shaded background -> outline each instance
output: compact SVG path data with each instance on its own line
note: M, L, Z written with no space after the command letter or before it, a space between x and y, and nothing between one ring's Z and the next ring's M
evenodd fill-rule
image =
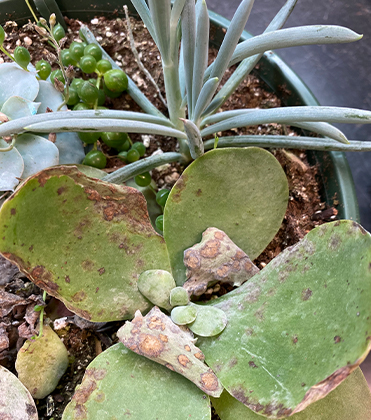
M360 41L348 44L344 44L317 46L313 45L278 50L276 52L304 81L322 105L351 107L371 110L371 0L298 0L296 7L284 27L319 24L336 25L345 26L365 36ZM371 176L369 176L369 167L371 160L371 152L348 152L347 156L354 179L360 209L361 223L367 230L371 232ZM245 30L255 35L262 33L271 20L283 5L286 0L256 0ZM206 0L209 9L227 18L231 19L241 0ZM366 140L371 141L371 125L342 125L338 126L350 140Z

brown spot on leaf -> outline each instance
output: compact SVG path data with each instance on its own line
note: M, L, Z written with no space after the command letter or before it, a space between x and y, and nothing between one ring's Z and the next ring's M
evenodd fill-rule
M47 289L47 291L51 294L54 292L58 291L59 287L56 283L53 282L53 277L51 273L44 266L40 265L33 268L30 274L35 284L42 287Z
M202 191L203 190L199 189L196 191L196 196L199 197L202 195Z
M292 341L295 345L298 341L298 338L295 334L292 338Z
M88 259L86 260L85 260L81 263L81 267L82 265L83 270L88 271L93 271L94 267L94 262Z
M69 276L65 276L65 281L66 283L70 283L70 277Z
M10 213L12 216L16 214L16 209L15 208L11 208Z
M105 400L105 393L102 391L98 391L95 395L94 400L99 403L106 401Z
M215 239L214 240L210 240L206 242L204 246L200 251L200 255L205 258L215 258L218 254L219 256L220 241Z
M33 405L28 403L24 404L26 405L26 412L28 416L32 417L36 415L37 411L36 407ZM10 420L10 417L9 418Z
M175 370L173 366L169 363L165 364L165 366L169 369L173 371Z
M335 233L330 238L328 246L330 250L335 251L339 248L342 242L340 235L339 235Z
M102 197L101 196L97 191L90 187L85 187L84 190L87 195L88 200L95 201L101 201Z
M210 371L202 374L201 375L201 383L205 390L209 391L213 391L217 389L219 385L218 380L215 374L211 371Z
M195 269L200 267L200 260L196 254L197 253L192 252L192 250L188 249L189 250L185 251L184 258L184 262L185 266L189 269Z
M220 240L224 240L226 236L226 234L222 231L219 230L215 232L214 235L215 239Z
M104 274L105 273L105 269L106 268L102 267L101 268L97 270L100 276Z
M249 361L249 366L253 368L258 368L258 367L253 361Z
M162 341L166 343L167 341L168 343L168 336L164 335L165 334L160 334L159 336L161 340Z
M224 264L216 270L217 280L224 278L228 276L231 270L231 267L227 265L229 264Z
M199 352L197 353L194 354L194 355L197 359L202 360L204 360L205 357L203 353Z
M149 329L154 330L160 330L164 331L165 330L165 326L161 319L160 318L156 316L152 316L147 323Z
M341 342L342 340L340 336L335 336L334 339L335 344L337 344Z
M86 370L86 375L93 377L94 379L98 381L103 379L106 375L108 370L104 369L91 368Z
M140 334L139 339L138 348L141 354L148 357L153 358L159 357L159 356L162 352L164 348L164 345L161 340L159 340L156 336L148 334Z
M80 291L76 293L72 296L72 300L75 302L81 302L86 299L86 294L85 292L81 290L82 291Z
M67 187L61 187L57 190L57 194L60 195L64 193L67 189Z
M81 405L85 404L88 400L93 391L97 388L97 384L95 380L88 375L86 373L85 375L82 382L80 386L76 391L73 397L73 399L77 405Z
M229 368L233 368L238 362L237 358L235 357L233 357L229 362L228 364Z
M178 356L178 361L182 366L187 367L187 364L191 362L190 361L186 355L181 354L181 355Z
M44 187L47 181L49 180L50 176L47 172L48 171L42 171L37 177L38 182L41 187Z
M306 301L310 299L312 295L313 292L308 288L309 289L304 289L301 294L301 299L304 301Z

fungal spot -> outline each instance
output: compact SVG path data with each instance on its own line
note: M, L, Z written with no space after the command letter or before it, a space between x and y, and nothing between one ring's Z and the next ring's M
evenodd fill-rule
M335 336L334 339L335 344L337 344L341 342L342 341L340 336Z
M70 283L70 277L69 276L65 276L65 281L66 283Z
M304 289L301 294L301 299L304 301L306 301L310 299L312 295L313 292L308 288L309 289Z
M168 343L168 337L166 335L160 334L159 336L161 340L162 341L166 343L167 341Z
M79 302L83 301L86 297L86 293L84 291L80 291L76 293L72 296L72 300L75 302Z
M292 339L292 341L295 345L298 341L298 338L295 334Z
M336 234L333 234L330 239L329 242L328 246L330 250L335 251L340 247L342 241L340 235Z
M154 316L152 317L151 317L147 325L148 325L148 328L152 330L160 330L164 331L165 329L165 325L159 317Z
M57 190L57 194L60 195L64 193L67 189L66 187L61 187Z
M250 361L249 364L250 367L253 368L258 368L258 366L252 361Z
M248 336L252 336L254 332L253 328L248 328L245 330L245 334Z
M304 383L302 383L301 386L304 387L307 385Z
M180 354L182 355L179 355L177 359L178 359L178 361L182 366L187 367L187 364L191 362L190 361L186 355Z
M37 411L36 407L35 407L32 405L28 403L24 404L26 405L26 412L28 416L32 417L36 415ZM6 418L3 419L6 420Z
M169 363L168 362L165 366L172 371L174 371L175 370L173 366Z
M215 231L214 237L218 240L224 240L226 236L223 231L217 230L219 231Z
M203 353L197 352L199 353L195 353L194 355L197 359L202 360L204 360L204 356Z
M84 271L92 271L94 268L94 262L90 260L84 260L81 264L82 267Z
M201 383L206 390L213 391L217 389L219 384L217 378L214 373L210 372L206 372L202 374L201 375Z
M11 208L10 213L12 216L16 214L16 209L15 208Z
M203 190L199 189L196 191L196 196L199 197L202 195L202 191Z
M229 368L233 368L238 362L237 358L233 357L228 364Z
M96 202L101 200L101 197L99 193L95 190L89 187L85 187L84 190L87 195L88 200L95 201L97 201Z
M103 267L97 270L100 276L104 274L105 272L105 268Z
M184 263L188 269L195 269L200 267L201 263L200 260L196 254L190 250L188 250L185 252L184 259Z
M219 254L220 242L220 241L216 240L211 240L205 243L204 247L200 250L200 255L205 258L214 258Z
M191 349L189 345L185 345L184 347L186 351L190 352L191 350Z
M94 399L96 402L100 403L104 401L105 401L105 393L102 391L100 391L96 393Z
M152 358L157 358L162 352L164 348L164 345L161 340L160 340L155 336L148 334L141 334L139 337L139 341L138 348L142 355Z

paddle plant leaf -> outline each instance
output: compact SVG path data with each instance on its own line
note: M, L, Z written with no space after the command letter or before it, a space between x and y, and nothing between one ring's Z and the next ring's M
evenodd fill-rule
M33 399L28 391L15 375L5 368L0 365L0 419L25 420L38 420L37 410Z
M167 252L163 238L154 231L149 221L146 202L142 194L133 188L114 185L87 177L75 168L62 166L43 171L28 179L3 205L0 213L1 227L0 250L5 257L16 263L23 272L35 283L52 295L63 301L69 309L84 318L94 322L100 322L131 318L137 309L148 311L152 306L137 289L137 280L140 273L150 269L163 269L170 271Z
M30 133L25 133L18 136L16 146L24 161L24 171L21 177L26 178L48 167L58 165L59 161L59 152L57 147L50 141L38 135Z
M221 333L225 328L228 322L227 316L224 311L218 308L210 306L205 306L197 305L192 303L191 306L197 308L197 316L194 322L188 325L188 327L191 331L199 336L204 337L210 337L215 336Z
M25 99L30 101L34 101L39 91L39 84L34 73L29 72L21 68L16 63L3 63L0 67L0 108L12 96L20 96Z
M197 310L195 306L187 305L185 306L178 306L172 309L171 314L171 318L174 323L178 325L186 325L191 323L196 319L197 315Z
M337 388L324 398L312 404L303 411L294 415L289 417L290 420L368 420L371 418L371 395L370 390L360 368L357 368L354 372L347 377ZM224 391L219 399L212 398L213 405L221 420L262 420L263 417L248 408L230 395L227 391Z
M204 355L194 344L191 335L185 332L172 322L170 318L164 314L155 306L144 318L139 311L136 312L135 317L132 322L126 322L124 326L119 329L117 336L122 343L131 350L140 355L148 358L184 376L191 381L204 392L215 397L219 397L223 389L218 379L214 373L204 362Z
M200 241L202 233L209 227L215 227L225 232L233 242L253 260L260 254L273 238L280 226L285 213L288 199L288 188L286 176L277 160L267 151L257 148L227 148L213 150L202 156L188 166L171 191L164 210L164 235L168 249L174 277L177 285L181 286L186 280L186 269L183 262L184 251Z
M85 418L92 420L101 420L105 418L129 418L133 420L153 419L170 420L178 419L211 420L210 399L192 383L163 366L132 352L119 343L109 348L94 359L87 369L81 384L77 388L72 400L65 409L62 420L78 420Z
M190 301L188 293L183 287L176 287L170 291L170 304L173 306L180 306L187 305Z
M303 410L310 404L324 397L341 383L366 357L370 348L371 314L371 235L355 222L345 220L322 225L313 230L298 244L285 250L250 280L234 291L216 300L210 304L225 311L229 324L217 339L199 338L198 344L204 353L208 364L213 370L231 395L259 414L272 418L283 418Z
M67 369L69 363L67 350L63 343L55 332L48 326L44 326L42 336L35 339L28 339L21 348L17 355L17 358L15 366L17 371L19 380L24 384L34 398L40 399L44 398L52 392L56 387L60 379Z
M13 148L12 150L5 152L0 152L0 191L13 191L16 186L18 185L19 181L17 178L21 178L22 174L24 170L24 163L22 157L17 149ZM0 139L0 148L7 148L9 145L2 139Z
M239 286L259 272L259 269L255 266L247 255L240 248L236 246L224 232L216 228L208 228L202 235L201 242L186 250L184 254L184 263L187 269L187 280L183 286L190 294L201 295L206 291L209 284L218 281L231 284L235 286Z

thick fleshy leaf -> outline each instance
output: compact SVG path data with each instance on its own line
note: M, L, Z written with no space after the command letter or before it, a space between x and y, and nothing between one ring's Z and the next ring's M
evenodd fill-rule
M141 293L151 302L155 305L168 310L172 308L169 301L170 295L171 290L176 286L172 275L168 271L162 270L147 270L140 274L138 281L138 288Z
M171 312L171 318L174 323L178 325L186 325L191 323L196 319L197 315L197 310L195 306L187 305L185 306L178 306L174 308Z
M6 420L6 419L17 420L38 420L37 410L34 402L29 392L13 373L0 365L0 418Z
M184 256L184 263L187 269L187 281L183 286L190 294L201 295L206 291L209 284L219 281L223 283L228 283L235 286L239 286L259 272L259 270L246 254L240 248L236 246L224 232L215 228L208 228L202 235L202 241L185 251Z
M223 310L215 307L209 306L205 306L197 305L192 303L191 305L197 309L197 316L194 322L188 326L191 331L197 335L203 337L210 337L215 336L221 333L225 328L228 322L227 317Z
M5 152L0 152L0 191L14 191L14 188L18 185L19 181L17 178L21 178L24 170L24 163L22 157L17 149L13 148L12 150ZM3 139L0 139L0 148L5 148L9 146Z
M260 254L273 238L280 226L286 209L288 197L288 187L286 177L277 160L267 151L257 148L236 149L230 148L221 150L216 149L207 153L192 163L184 172L171 191L164 210L164 235L168 249L174 277L178 285L182 285L186 279L186 271L183 261L183 252L200 241L202 233L209 227L215 227L225 232L236 245L240 248L253 260Z
M16 63L3 63L0 67L0 108L12 96L20 96L25 99L32 101L34 101L39 91L39 84L34 73L28 72L22 69Z
M63 97L61 93L57 91L50 81L38 80L39 86L39 91L35 101L41 103L38 113L40 114L46 112L48 107L52 111L56 112L58 108L63 102ZM65 106L61 109L65 110L68 108Z
M31 116L36 114L40 104L38 101L34 102L23 98L19 96L12 96L6 101L0 111L5 114L11 120L24 117Z
M44 326L43 331L43 335L39 338L27 340L17 354L16 367L19 379L26 387L34 398L40 399L44 398L52 392L56 387L60 379L65 372L69 363L67 350L63 343L55 332L48 326Z
M289 417L290 420L371 420L371 397L370 390L360 368L358 368L333 391L323 399L314 403L301 412ZM251 410L234 398L225 390L219 399L212 398L212 402L221 420L261 420L264 418Z
M58 165L59 161L59 152L54 143L40 136L30 133L26 133L18 136L16 146L24 161L24 171L21 177L26 178L48 167Z
M207 363L216 373L224 386L230 394L258 413L273 418L282 418L305 409L308 405L324 397L352 372L365 358L370 348L371 316L371 235L353 221L338 221L315 228L297 245L285 250L261 271L238 289L211 303L216 307L224 310L228 318L228 326L216 340L199 338L198 344L205 354Z
M174 372L146 358L132 352L119 343L102 353L88 366L81 384L76 389L75 395L64 411L62 420L80 420L83 416L90 420L99 420L112 418L136 420L152 419L171 420L178 419L211 420L211 414L209 398L192 383Z
M179 306L188 305L189 301L190 301L188 293L183 287L176 287L170 291L170 304L173 306Z
M57 133L55 145L59 151L59 164L80 164L83 160L85 156L83 144L76 132L66 132L62 133Z
M194 344L194 340L189 332L186 332L172 322L170 318L163 313L155 306L144 318L139 311L136 312L135 317L132 322L127 322L118 331L117 336L122 343L131 350L138 354L146 357L184 376L209 395L217 397L221 395L223 388L215 374L204 362L204 355Z
M0 212L1 228L0 249L4 256L16 263L29 278L50 294L63 301L69 309L85 319L97 322L131 318L137 309L147 312L151 305L138 291L137 280L140 272L151 269L163 269L170 271L167 252L163 238L154 231L149 220L145 200L142 194L129 187L114 185L87 177L75 168L62 166L45 170L32 177L5 202Z

